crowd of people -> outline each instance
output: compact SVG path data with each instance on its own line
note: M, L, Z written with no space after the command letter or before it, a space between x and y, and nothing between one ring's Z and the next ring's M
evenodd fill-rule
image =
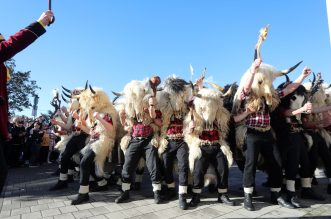
M10 167L18 167L23 166L34 167L48 163L55 162L56 160L56 156L50 156L52 151L54 151L54 147L55 143L57 137L53 130L53 127L46 124L43 117L40 117L36 119L32 119L24 116L15 116L9 126L9 140L5 142L4 147L4 152L7 164Z
M268 184L270 188L270 202L291 209L302 207L296 191L296 180L298 176L301 180L301 197L321 201L325 198L313 190L312 183L314 172L321 160L328 178L327 194L331 195L331 137L330 133L331 115L330 86L323 82L320 74L314 76L310 83L302 85L305 79L312 74L312 70L305 66L298 78L292 82L288 79L276 89L272 85L276 77L286 75L297 68L299 64L281 71L261 61L260 47L267 34L267 29L262 29L256 49L253 63L243 75L239 85L233 84L223 88L215 84L208 88L204 80L205 73L193 83L171 75L161 83L161 77L155 76L140 81L134 80L126 84L122 92L114 93L117 97L111 102L104 90L86 84L85 88L63 89L63 100L69 104L57 112L51 122L60 138L54 148L60 152L59 181L49 189L53 191L66 188L74 180L73 173L79 168L79 192L71 204L76 205L89 201L90 185L94 185L93 191L105 191L108 187L108 177L104 170L105 163L122 164L119 181L122 193L114 201L119 204L130 200L130 190L141 182L145 166L150 174L155 203L159 204L178 196L179 208L184 210L199 205L206 178L216 186L217 202L227 205L237 205L228 195L228 180L230 168L234 160L243 174L244 208L250 211L255 210L253 199L256 171L259 168L268 174ZM10 156L16 158L9 162L29 161L29 165L33 166L47 161L49 150L53 148L55 138L48 126L44 126L40 120L24 125L23 118L15 118L12 129L7 128L7 104L1 107L1 134L8 144ZM52 20L52 12L47 12L27 32L35 30L34 37L26 42L26 46L44 32L44 26ZM173 175L178 174L178 191ZM26 32L17 33L16 38L23 37ZM5 41L4 46L16 43ZM189 191L192 199L187 201ZM4 160L0 153L0 163ZM0 95L6 96L5 90ZM0 52L4 50L1 43Z

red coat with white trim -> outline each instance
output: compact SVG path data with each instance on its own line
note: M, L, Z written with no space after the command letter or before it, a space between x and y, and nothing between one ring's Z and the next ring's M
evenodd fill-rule
M19 52L26 48L28 46L35 41L38 37L42 35L45 31L44 27L39 23L35 22L13 35L7 40L5 40L0 33L0 96L2 104L0 104L0 139L6 140L8 137L8 103L7 82L7 69L4 62L10 59Z

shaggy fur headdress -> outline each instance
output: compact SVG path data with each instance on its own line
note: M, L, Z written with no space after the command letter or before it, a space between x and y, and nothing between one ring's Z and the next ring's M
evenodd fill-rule
M88 122L90 126L96 125L94 130L100 134L99 140L95 141L90 141L85 147L82 151L83 155L89 147L94 151L96 155L95 159L96 167L96 172L98 176L103 176L103 171L104 163L107 156L111 157L111 155L115 142L118 116L117 112L112 104L109 99L107 95L102 89L98 88L94 88L90 87L90 89L86 90L80 94L80 99L79 99L82 110L88 115ZM108 115L112 121L112 130L108 130L104 127L100 121L94 119L94 115L95 111L101 115L99 116L104 116Z
M149 113L145 111L147 110L149 105L148 102L149 98L155 95L157 85L152 84L151 79L154 78L160 78L156 77L148 78L142 81L134 80L130 82L125 86L122 94L122 98L121 103L123 107L126 117L125 121L126 125L125 130L129 132L132 128L135 120L144 117L144 122L148 124L152 127L154 132L154 136L152 140L152 144L156 147L158 147L157 134L158 130L159 130L158 126L153 123L153 119L150 118ZM121 141L121 148L124 152L128 146L130 140L130 136L124 136Z
M212 125L216 125L219 133L220 138L217 143L220 145L221 149L226 156L230 167L233 161L232 154L225 138L228 132L228 124L230 117L230 113L223 107L222 94L218 91L206 88L204 88L199 91L194 100L194 110L188 113L185 119L184 126L185 141L186 141L188 145L190 150L189 155L190 169L193 169L195 160L201 157L200 145L209 144L198 137L202 134L202 131L209 127L212 127L217 128ZM193 120L195 124L194 131L189 130L189 123Z
M255 74L251 89L250 95L247 101L247 105L249 105L251 109L253 109L256 111L263 109L265 104L268 105L271 111L275 109L279 103L279 99L276 94L272 82L278 77L289 73L301 64L301 62L292 67L286 70L281 71L268 64L262 63ZM234 98L234 103L233 107L232 112L236 114L240 111L241 103L240 96L248 77L251 73L249 68L245 73L242 78L239 86Z
M159 141L159 154L162 154L166 149L168 144L167 137L166 133L170 123L171 118L174 116L179 119L183 120L188 111L188 102L190 101L192 94L192 88L189 83L182 79L172 76L167 78L164 84L162 91L158 92L157 99L158 105L162 113L162 118L161 137ZM181 137L180 135L175 137Z

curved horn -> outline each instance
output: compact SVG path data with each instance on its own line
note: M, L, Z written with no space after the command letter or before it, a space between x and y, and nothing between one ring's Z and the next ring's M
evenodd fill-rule
M312 83L312 85L313 87L316 81L316 75L313 71L313 79L311 83Z
M290 80L287 74L285 75L286 79L286 83L290 83Z
M62 90L62 93L66 93L67 95L72 96L73 93L74 95L74 91L70 92L66 91L67 90Z
M88 86L88 80L87 80L85 85L85 89L83 90L87 90Z
M213 88L222 92L223 93L224 92L224 88L216 84L211 82L206 82L213 87Z
M277 78L279 76L285 75L291 72L297 68L303 61L298 62L296 65L293 66L288 69L277 72L276 74Z
M190 79L189 83L191 87L192 90L194 90L194 85Z
M117 97L123 96L125 94L121 93L120 93L112 91L113 94Z
M90 90L93 94L97 94L96 93L91 86L92 85L89 85Z
M67 92L71 94L72 91L68 89L63 86L62 85L62 89Z
M63 95L71 99L72 97L72 96L64 92L62 92Z
M67 103L69 102L62 94L61 96L62 100Z
M233 92L234 87L236 84L236 82L234 82L229 88L224 95L222 95L223 98L228 96L232 96L231 95Z
M113 100L112 102L114 105L115 102L119 97L120 96L116 96Z

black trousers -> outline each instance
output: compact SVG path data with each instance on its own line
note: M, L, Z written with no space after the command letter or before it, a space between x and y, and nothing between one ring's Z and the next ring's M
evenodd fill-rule
M49 149L49 146L42 146L40 147L39 160L40 164L46 163L47 161Z
M201 155L200 159L196 160L194 164L193 179L193 188L195 189L199 189L203 188L204 184L204 176L208 168L209 164L211 164L215 167L217 176L218 184L218 188L221 189L227 189L228 185L228 178L229 172L228 163L226 157L223 153L221 149L219 144L214 144L216 145L204 145L200 147L201 151Z
M71 159L73 155L81 150L85 145L86 137L87 139L88 135L89 134L83 133L80 134L72 137L69 142L68 142L64 151L61 155L61 167L60 171L62 174L66 174L68 173L68 169L70 165Z
M297 132L293 133L288 133L288 144L282 145L281 147L284 152L284 161L285 175L287 180L295 180L298 172L300 173L301 178L310 178L311 176L311 167L309 158L308 151L306 144L304 140L304 137L302 132Z
M19 166L20 157L23 149L23 144L13 144L9 146L11 147L10 148L8 164L9 166L13 166L14 167Z
M267 171L269 175L270 185L271 188L280 188L282 181L282 171L280 163L276 161L275 153L276 147L275 140L270 131L262 132L258 131L248 128L247 131L247 148L245 152L245 156L246 158L244 170L243 181L243 186L246 188L250 188L254 187L255 183L256 168L257 164L258 156L261 153L264 157L267 167Z
M184 140L168 140L168 145L166 150L163 155L163 163L165 171L164 172L165 181L168 185L174 182L173 175L173 170L175 158L177 158L178 165L179 185L183 186L187 186L188 182L188 154L189 156L188 150L188 146Z
M75 170L75 166L76 167L80 165L78 164L72 159L71 159L68 166L68 169Z
M1 195L4 185L5 184L8 172L7 166L3 150L3 147L4 145L1 139L0 140L0 195Z
M145 154L146 159L146 163L151 179L152 183L158 184L161 181L160 176L160 168L157 150L150 142L151 138L140 139L132 138L128 146L127 150L125 154L125 160L122 171L122 183L132 183L132 176L137 167L138 162L141 157Z
M95 152L94 153L92 149L89 149L84 155L80 163L80 185L85 186L89 185L89 179L91 174L95 180L98 181L102 180L102 177L97 177L95 173L95 165L94 160L96 155Z
M309 152L310 159L311 163L311 177L313 176L314 172L317 167L318 163L318 158L320 157L323 162L325 169L326 174L328 178L331 178L331 153L325 141L321 136L319 133L309 133L312 135L313 139L313 145Z
M31 142L29 141L27 141L23 146L23 161L26 162L24 161L29 161L30 159L30 146Z
M35 141L32 141L30 145L30 157L29 164L32 165L37 165L39 161L40 147L41 147L40 144Z

